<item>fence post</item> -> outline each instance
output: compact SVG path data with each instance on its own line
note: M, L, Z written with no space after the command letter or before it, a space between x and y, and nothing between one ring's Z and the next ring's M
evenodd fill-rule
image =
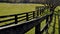
M37 10L37 17L39 17L39 10Z
M39 17L39 7L36 7L36 11L37 15L36 17Z
M48 22L49 16L47 14L46 21L46 25ZM48 34L48 29L49 23L46 28L47 30L46 29L46 34Z
M26 21L29 21L28 14L27 12L26 15Z
M16 19L18 19L16 14L15 17L15 24L19 23L18 22L18 20Z
M41 7L39 10L40 15L41 17Z
M33 18L35 18L35 11L33 11Z
M39 24L35 26L35 34L41 34L40 29L41 22L40 24L39 22Z
M53 16L53 11L52 14L50 16L50 22L52 22Z
M50 11L52 14L50 16L50 21L52 21L52 18L54 13L54 9L55 9L53 5L50 7Z
M60 34L60 10L58 10L58 14L57 17L58 15L58 20L59 30L59 34Z

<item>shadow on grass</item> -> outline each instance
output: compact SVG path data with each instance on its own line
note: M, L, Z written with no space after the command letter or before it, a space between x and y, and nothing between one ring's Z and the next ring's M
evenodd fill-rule
M56 15L54 16L54 20L53 29L52 34L55 34L55 29L56 19Z
M58 24L59 30L58 28L59 34L60 34L60 17L59 19L60 16L58 14Z

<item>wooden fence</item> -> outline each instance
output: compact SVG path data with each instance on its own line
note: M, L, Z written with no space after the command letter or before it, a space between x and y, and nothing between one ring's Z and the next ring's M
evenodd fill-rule
M48 27L49 27L49 25L52 22L53 13L48 14L42 17L40 17L40 13L41 11L32 11L32 12L26 12L27 13L15 14L15 15L0 16L0 20L1 18L8 18L8 17L12 17L13 16L14 18L11 18L6 20L1 20L0 23L7 22L12 20L14 20L14 22L2 26L0 26L0 34L8 34L9 33L9 34L24 34L29 31L29 30L32 29L33 27L35 27L35 34L42 34L45 31L48 32ZM43 20L46 20L46 23L45 26L42 29L40 28L41 27L41 24ZM23 24L18 24L18 22L25 20L25 22ZM23 18L24 19L18 20L18 19ZM19 15L24 15L24 16L19 16ZM15 25L12 25L12 24L15 24ZM26 18L24 18L25 16ZM31 16L29 17L29 16ZM19 17L18 16L19 16ZM11 25L12 25L12 26Z

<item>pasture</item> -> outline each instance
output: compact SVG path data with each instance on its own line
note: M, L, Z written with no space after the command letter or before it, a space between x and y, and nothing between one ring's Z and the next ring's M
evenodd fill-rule
M36 6L45 6L41 4L10 4L10 3L0 3L0 16L3 16L3 15L19 14L19 13L23 13L24 12L34 11ZM59 26L58 26L58 17L56 15L55 34L58 34L59 32L58 32L58 28ZM54 20L52 21L50 28L49 28L49 34L52 34L53 31L53 27L54 25L53 24L54 24ZM35 27L31 29L31 30L24 34L35 34ZM42 25L41 28L42 28L42 26L44 26L44 24L47 22L45 20L42 22ZM59 6L54 10L58 12L59 9L60 9ZM4 25L4 24L0 23L0 27L1 25ZM53 17L53 19L55 18ZM56 12L55 12L56 13ZM5 24L6 24L6 23ZM45 33L44 34L45 34Z
M36 6L45 6L41 4L16 4L4 3L0 3L0 16L4 15L8 15L21 13L25 12L34 11Z

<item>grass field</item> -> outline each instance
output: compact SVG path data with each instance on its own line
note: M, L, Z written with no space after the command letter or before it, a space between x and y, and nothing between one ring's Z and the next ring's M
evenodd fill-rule
M2 16L2 15L11 15L11 14L18 14L18 13L29 12L29 11L34 11L36 6L45 6L41 4L10 4L10 3L0 3L0 16ZM31 30L24 34L35 34L35 27L32 29ZM56 26L55 27L57 27L57 29L55 29L55 34L58 34L58 19L56 18ZM52 31L53 29L53 25L52 24L54 24L54 20L53 20L53 22L51 23L51 27L49 28L49 32L51 34ZM55 9L55 11L58 11L60 8L58 6L57 9ZM47 23L44 21L42 22L42 26L43 24ZM3 23L0 23L0 25ZM56 16L57 17L57 16ZM53 18L54 19L54 18ZM45 33L44 34L45 34Z
M0 16L3 15L5 15L16 14L25 12L34 11L36 6L44 6L41 4L13 4L7 3L9 4L4 3L0 3Z

